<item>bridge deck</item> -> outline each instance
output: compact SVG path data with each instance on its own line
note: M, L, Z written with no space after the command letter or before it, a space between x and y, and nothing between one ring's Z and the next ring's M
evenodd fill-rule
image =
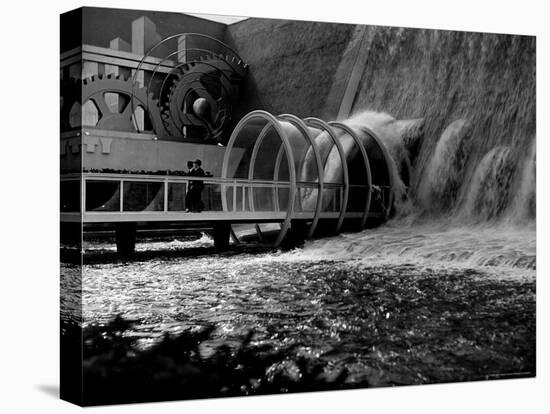
M87 212L81 215L80 213L61 213L61 221L66 222L103 223L130 222L184 222L193 223L216 222L247 223L259 223L282 222L286 217L286 212L243 212L205 211L200 213L170 212ZM313 220L314 212L298 212L293 214L293 219L300 220ZM336 212L326 212L320 214L320 219L337 219L340 213ZM345 217L348 218L361 218L364 213L356 212L348 212Z

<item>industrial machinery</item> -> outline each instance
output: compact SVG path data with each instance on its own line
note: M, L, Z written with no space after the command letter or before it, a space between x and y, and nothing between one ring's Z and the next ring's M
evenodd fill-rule
M316 118L301 119L290 114L274 115L261 110L251 112L239 120L235 119L235 110L250 68L233 49L213 37L196 33L179 33L157 42L143 55L88 45L62 54L61 139L62 174L61 196L62 223L82 223L85 230L99 226L109 226L116 229L118 252L128 254L134 251L137 226L198 225L213 228L215 246L226 247L231 239L240 242L231 225L246 223L254 226L260 239L277 246L289 237L303 238L337 233L347 228L358 230L387 219L392 206L394 181L388 152L373 131L336 122L325 122ZM197 182L201 183L202 212L187 212L186 197L190 187ZM202 177L189 176L186 171L187 160L201 159L207 173ZM265 223L273 223L277 230L270 238L262 228Z

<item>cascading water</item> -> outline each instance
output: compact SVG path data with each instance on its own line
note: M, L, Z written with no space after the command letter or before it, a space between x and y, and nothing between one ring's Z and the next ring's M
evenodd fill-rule
M508 206L511 190L511 182L514 171L514 161L510 147L500 146L494 148L485 155L476 169L466 195L466 199L463 207L460 212L466 222L471 221L485 221L492 220L498 217Z
M524 144L518 141L515 146L498 144L484 153L475 153L483 148L472 134L472 123L464 118L450 123L438 138L432 155L424 166L419 166L415 156L415 147L423 137L424 120L396 120L388 114L365 111L342 122L359 131L368 127L379 136L391 155L395 186L395 217L384 226L355 234L351 233L328 240L319 240L308 244L300 254L312 258L318 257L367 262L396 263L446 264L531 269L536 268L535 235L535 141L533 137L530 150L527 154L518 147ZM405 184L411 174L417 174L418 186L410 186Z
M507 221L516 224L529 224L534 227L536 214L536 141L533 139L529 153L518 166L518 170L515 187L515 191L511 194L511 201L509 210L505 218Z
M361 134L366 134L365 127L374 131L380 139L388 151L391 158L389 167L392 171L395 197L394 200L397 213L401 216L410 212L410 203L408 203L407 194L408 188L410 184L411 166L411 159L420 140L423 134L424 124L424 119L402 120L397 120L385 113L380 113L369 111L363 111L342 122L353 128Z
M437 144L433 155L429 162L424 178L421 182L417 198L421 207L425 210L436 211L441 211L455 207L457 196L464 179L465 167L470 150L471 128L469 124L466 120L461 119L451 123L445 130Z

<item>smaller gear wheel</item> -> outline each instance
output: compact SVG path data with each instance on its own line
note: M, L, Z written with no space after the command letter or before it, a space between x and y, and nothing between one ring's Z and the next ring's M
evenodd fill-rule
M240 87L247 71L247 67L242 61L228 56L209 54L200 57L196 60L182 64L170 74L167 83L168 91L164 95L160 107L162 120L169 135L173 137L179 137L190 140L223 142L225 133L232 122L231 115L233 111L233 105L239 94Z

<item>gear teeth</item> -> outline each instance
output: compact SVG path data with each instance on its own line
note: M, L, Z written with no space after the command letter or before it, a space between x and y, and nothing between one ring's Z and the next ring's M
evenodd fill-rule
M156 134L162 135L165 128L162 121L158 102L148 90L145 86L140 86L121 75L110 74L97 74L81 80L82 88L82 99L85 101L91 98L96 94L112 91L126 95L139 106L143 107L149 119ZM135 125L132 127L128 126L128 128L134 128L128 131L135 131Z

